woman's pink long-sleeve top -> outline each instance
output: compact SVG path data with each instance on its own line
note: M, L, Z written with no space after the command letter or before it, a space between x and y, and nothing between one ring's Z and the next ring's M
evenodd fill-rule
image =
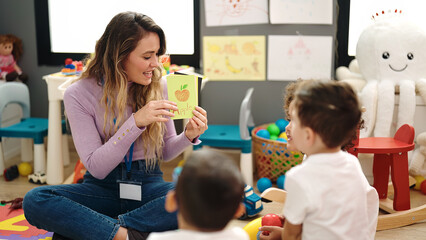
M102 87L97 83L95 79L82 79L69 86L65 92L64 97L64 103L66 115L69 121L75 147L80 158L87 170L95 177L99 179L103 179L116 167L122 162L124 162L124 157L129 151L131 144L135 142L133 154L133 161L138 160L145 159L144 148L141 141L136 141L146 128L137 128L130 105L126 108L125 115L129 117L119 128L117 132L105 143L105 136L103 132L104 116L105 111L104 106L101 102L103 91ZM164 137L163 160L167 161L171 160L181 153L185 148L193 144L200 144L198 137L192 144L183 133L177 135L173 121L174 120L170 120L165 123L166 127L166 133ZM162 81L164 88L164 95L167 99L167 90L165 84L165 80L163 77Z

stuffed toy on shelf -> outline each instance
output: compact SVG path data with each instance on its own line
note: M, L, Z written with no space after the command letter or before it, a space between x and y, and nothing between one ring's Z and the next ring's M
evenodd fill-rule
M8 81L12 81L19 80L25 83L28 81L28 77L21 69L17 64L17 60L18 61L22 53L22 41L17 37L8 33L7 35L0 35L0 79Z
M398 128L404 124L413 125L416 103L416 91L426 103L426 69L424 65L426 61L426 32L412 21L400 14L401 10L392 10L379 13L374 15L374 22L362 31L357 43L356 58L351 69L339 68L336 72L336 77L351 84L355 89L360 90L360 99L366 110L363 114L364 127L360 132L360 137L390 137L392 127ZM399 106L396 120L396 124L392 122L395 104L395 95L399 91Z
M426 177L426 132L419 133L416 139L417 144L419 147L415 150L413 155L410 161L409 168L410 174L414 176L421 176Z
M356 92L360 92L366 84L366 81L362 75L359 69L359 65L358 64L357 59L354 59L350 62L348 67L344 66L341 66L336 69L336 79L339 81L345 82L349 84Z

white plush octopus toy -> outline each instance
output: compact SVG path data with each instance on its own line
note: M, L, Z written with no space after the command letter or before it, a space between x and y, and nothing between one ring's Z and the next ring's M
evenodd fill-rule
M402 17L395 17L378 20L363 31L360 36L357 45L355 66L351 66L360 72L361 76L355 72L349 75L345 73L351 70L337 68L336 73L336 79L348 77L350 78L345 80L350 83L355 89L361 89L360 96L361 101L366 110L363 114L364 126L360 133L360 137L389 137L391 131L395 102L395 91L399 89L399 106L397 116L396 130L405 123L413 126L416 103L416 90L420 94L426 103L426 32L416 24Z

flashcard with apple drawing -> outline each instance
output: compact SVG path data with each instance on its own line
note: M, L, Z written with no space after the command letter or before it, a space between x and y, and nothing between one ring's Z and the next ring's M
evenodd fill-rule
M193 114L192 112L198 104L198 77L193 75L173 75L175 74L167 76L167 82L168 98L169 100L177 103L178 111L172 111L176 116L170 119L179 119L192 118Z

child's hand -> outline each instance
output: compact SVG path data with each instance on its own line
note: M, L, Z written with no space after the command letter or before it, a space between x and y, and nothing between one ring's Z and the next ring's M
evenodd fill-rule
M262 232L259 236L259 240L280 240L282 239L281 236L283 229L282 227L272 226L263 226L259 228L259 231L263 231ZM264 230L270 233L267 235L264 234Z

